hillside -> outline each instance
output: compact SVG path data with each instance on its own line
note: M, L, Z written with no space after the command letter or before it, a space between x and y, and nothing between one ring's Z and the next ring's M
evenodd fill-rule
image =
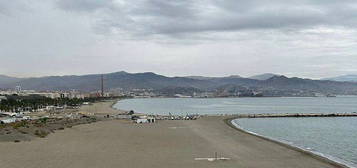
M357 75L342 75L344 76L340 76L329 78L325 78L322 80L330 80L334 81L347 82L357 82Z
M0 75L0 85L3 85L12 83L17 82L23 79L20 78L10 77L9 76L1 75Z
M129 73L122 71L114 73L104 74L105 87L108 89L115 89L120 88L126 90L138 88L155 89L160 89L166 87L189 87L200 88L211 87L210 83L206 81L192 79L188 78L176 77L167 77L149 72L143 73ZM1 84L0 88L13 88L16 86L22 86L23 89L44 91L49 90L71 90L73 89L83 91L94 91L99 90L101 83L101 74L91 74L93 75L71 76L53 76L37 78L29 78L14 82Z
M262 80L266 80L275 76L279 76L279 75L271 73L263 73L265 74L255 75L247 78L251 79Z
M167 77L150 72L140 73L129 73L122 71L119 72L104 74L104 81L106 90L121 89L125 90L138 89L152 89L160 91L164 91L167 90L173 93L176 93L180 91L204 91L231 90L232 86L234 86L233 92L237 88L243 87L255 91L261 91L270 95L286 95L282 93L297 94L305 92L304 95L310 95L315 92L330 94L357 94L357 83L349 82L341 82L325 80L316 80L297 78L298 77L290 78L283 76L273 76L265 80L252 79L239 77L240 76L218 77L198 77L191 78L187 77ZM16 86L20 86L24 89L31 90L45 91L50 90L59 90L66 91L74 89L81 91L95 91L100 90L101 80L101 74L90 74L92 75L70 76L52 76L36 78L27 78L23 79L17 78L11 79L11 76L4 82L0 82L0 88L8 88L12 89Z

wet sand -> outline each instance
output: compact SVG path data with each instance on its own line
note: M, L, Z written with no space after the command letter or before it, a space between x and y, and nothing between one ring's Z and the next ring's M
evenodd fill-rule
M227 125L223 117L206 117L193 121L185 121L181 120L173 121L160 121L154 124L134 124L130 121L120 120L103 121L90 124L76 126L69 129L61 130L44 138L40 138L27 142L14 143L8 142L0 143L0 168L21 168L25 167L30 168L84 168L113 167L134 168L141 167L164 168L175 168L192 167L199 168L222 167L243 168L247 167L252 168L300 168L326 168L339 167L324 160L296 150L292 148L254 136L238 130ZM112 113L118 113L109 108L111 104L101 103L92 106L92 112L96 112L101 114ZM195 158L214 157L215 151L220 156L230 158L232 160L208 162L210 161L196 161Z

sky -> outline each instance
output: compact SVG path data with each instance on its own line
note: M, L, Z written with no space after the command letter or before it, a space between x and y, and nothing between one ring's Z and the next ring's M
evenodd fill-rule
M292 77L321 78L349 74L357 74L357 0L189 0L32 0L2 0L0 4L0 74L21 77L56 75L72 75L105 73L121 71L134 72L152 72L169 76L184 76L188 75L219 76L235 75L248 76L263 73L276 73Z

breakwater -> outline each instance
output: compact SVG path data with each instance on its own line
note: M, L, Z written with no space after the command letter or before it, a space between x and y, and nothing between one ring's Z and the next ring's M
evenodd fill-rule
M286 118L313 117L357 117L357 112L352 112L354 113L286 113L280 114L272 113L252 114L215 114L211 115L207 114L201 115L197 114L193 115L152 115L150 116L154 117L159 120L195 120L202 117L211 116L222 116L226 117L230 119L243 118Z
M293 113L275 114L272 113L268 114L245 114L231 115L232 117L239 118L275 118L294 117L357 117L357 113L355 112L351 113Z

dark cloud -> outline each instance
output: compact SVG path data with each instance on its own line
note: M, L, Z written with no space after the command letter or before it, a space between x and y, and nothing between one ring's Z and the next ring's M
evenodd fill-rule
M131 11L133 15L147 16L165 18L174 19L193 18L195 15L196 10L195 9L195 1L193 0L180 0L182 1L170 0L163 1L161 0L151 0L143 2Z
M201 75L218 76L235 74L246 75L268 72L308 77L324 77L356 72L357 38L357 0L351 0L44 0L1 0L0 5L0 72L11 75L29 76L38 75L82 74L89 73L109 72L124 70L135 72L152 71L167 75Z
M338 0L303 0L295 1L277 0L273 1L269 0L185 0L178 1L172 0L137 0L109 1L87 0L62 0L57 3L63 9L77 11L85 11L92 12L98 9L105 9L102 14L106 16L105 19L99 19L98 23L102 26L106 26L102 30L111 30L116 29L142 35L153 35L151 34L172 35L190 33L235 31L261 29L294 29L298 30L306 28L311 28L315 26L335 26L354 27L357 23L357 16L356 12L357 6L357 1L351 0L340 1Z
M63 9L68 10L77 11L81 11L92 12L101 9L110 8L114 7L113 0L58 0L57 3L58 6Z

